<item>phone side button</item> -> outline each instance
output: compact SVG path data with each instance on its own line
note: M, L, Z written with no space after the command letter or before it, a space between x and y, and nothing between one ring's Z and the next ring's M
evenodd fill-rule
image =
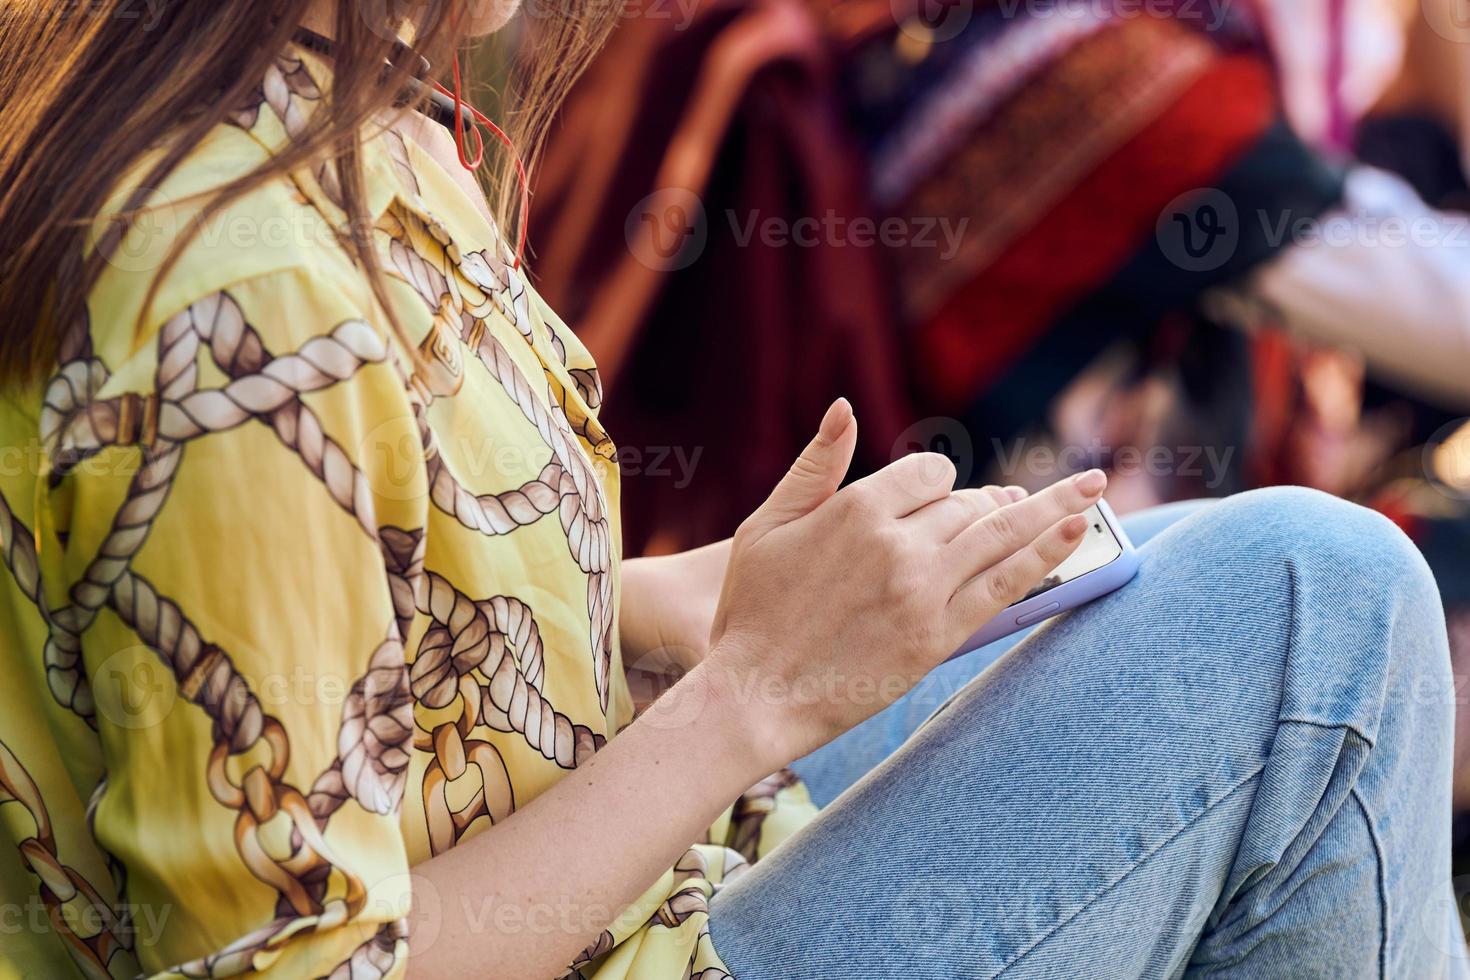
M1052 602L1044 606L1017 618L1015 622L1018 627L1025 627L1038 622L1056 613L1060 608L1060 602Z

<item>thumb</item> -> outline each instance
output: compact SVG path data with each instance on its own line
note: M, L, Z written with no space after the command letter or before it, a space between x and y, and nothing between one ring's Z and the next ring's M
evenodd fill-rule
M828 409L815 436L766 500L747 522L756 537L810 513L835 493L847 472L855 452L857 425L851 404L844 398L839 398Z

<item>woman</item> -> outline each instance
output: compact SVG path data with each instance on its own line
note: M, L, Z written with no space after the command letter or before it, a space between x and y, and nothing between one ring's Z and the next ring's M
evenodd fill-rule
M1047 629L984 675L819 816L787 763L818 775L823 802L842 785L834 764L874 750L874 738L831 740L882 709L1071 552L1105 481L1095 470L1033 495L996 489L951 493L953 468L918 454L839 491L857 434L850 407L834 403L813 442L731 543L620 569L613 445L597 420L598 378L579 343L530 290L457 156L475 153L399 102L418 63L396 36L436 61L509 11L419 7L407 21L301 0L162 5L146 24L116 3L6 7L3 156L5 446L0 542L6 566L0 811L13 844L2 873L5 972L19 975L665 977L1218 975L1443 976L1460 945L1447 870L1450 684L1440 608L1421 559L1383 519L1317 494L1287 491L1241 497L1184 520L1153 542L1135 584ZM688 673L636 720L624 667L672 660ZM567 23L554 64L575 67L593 30Z

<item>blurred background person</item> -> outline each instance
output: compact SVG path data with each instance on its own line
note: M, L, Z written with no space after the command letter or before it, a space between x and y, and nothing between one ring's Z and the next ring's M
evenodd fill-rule
M1311 4L1238 16L1235 9L1182 2L1170 16L1093 4L948 4L934 10L870 0L729 2L689 9L655 4L625 22L564 113L539 184L534 230L541 277L563 305L596 310L581 334L619 372L657 369L670 358L696 367L685 388L621 410L638 446L676 443L724 383L773 392L796 370L811 389L808 401L774 394L756 418L725 421L757 470L778 432L793 441L836 377L855 372L885 417L959 419L974 479L1019 435L1103 445L1092 462L1108 463L1107 447L1165 443L1240 449L1206 487L1189 472L1158 473L1116 491L1135 505L1264 483L1301 482L1349 493L1392 451L1466 407L1470 345L1465 284L1470 252L1402 183L1330 156L1385 73L1395 46L1335 43L1331 25L1393 22L1394 8L1361 0L1354 15L1307 17ZM761 481L695 473L732 491L710 498L696 528L672 529L667 487L649 486L650 516L633 515L635 538L721 536ZM1318 247L1314 233L1390 220L1428 223L1434 247ZM1398 417L1358 427L1363 359L1369 374L1432 406L1407 430ZM858 244L851 229L861 220L900 219L902 242ZM1206 242L1220 201L1234 213L1230 234L1197 257L1175 228ZM824 220L811 243L760 232ZM1268 330L1246 339L1222 323L1290 327L1294 341ZM884 424L867 449L882 454L899 426ZM933 227L962 228L957 249L946 249ZM1281 60L1293 42L1318 56Z

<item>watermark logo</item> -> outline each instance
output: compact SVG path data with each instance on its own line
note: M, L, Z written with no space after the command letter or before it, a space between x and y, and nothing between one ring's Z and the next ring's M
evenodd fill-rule
M1421 12L1431 29L1445 39L1455 43L1470 43L1470 0L1421 0Z
M376 35L386 40L397 41L407 25L431 23L450 14L451 0L355 0L355 6L363 23ZM467 0L465 13L472 24L483 17L480 8L486 6L486 0Z
M635 705L646 706L641 716L642 723L664 731L683 730L697 721L708 707L709 688L704 684L686 685L679 698L665 699L664 695L682 680L687 672L686 664L699 659L696 651L667 647L660 647L643 653L626 665L625 670L630 693Z
M938 876L916 872L914 877L902 883L892 901L884 903L890 910L885 932L917 962L932 965L914 972L921 975L948 975L954 950L973 944L975 936L986 933L987 925L981 919L989 904L980 883L972 878Z
M699 196L684 188L661 188L641 199L629 213L625 222L625 240L630 251L639 262L652 270L664 272L681 270L692 264L702 254L708 238L708 222L704 206Z
M1470 876L1460 875L1435 889L1434 894L1424 902L1420 909L1417 923L1419 934L1430 948L1446 954L1464 967L1470 963L1470 955L1467 951L1465 936L1470 924L1466 898L1470 893Z
M890 0L890 9L903 35L926 46L951 40L959 35L970 23L974 15L974 0L919 0L915 5L901 0Z
M1216 188L1201 188L1175 197L1162 211L1156 225L1156 239L1165 257L1177 267L1190 272L1208 272L1221 268L1234 256L1240 240L1240 224L1238 210L1230 196Z
M161 267L180 230L178 211L170 197L155 188L137 192L134 199L142 201L135 208L110 217L103 226L98 241L98 250L108 264L124 272L133 273L151 272Z
M81 16L98 17L107 16L118 20L135 22L143 31L151 31L161 24L165 11L165 0L122 0L116 3L105 0L63 0L55 6Z
M98 715L120 728L131 730L148 729L163 722L173 710L178 697L176 680L151 650L139 645L125 648L110 655L91 673L92 689Z
M411 414L404 413L388 419L369 429L359 441L356 458L372 492L384 500L403 502L421 499L429 491L424 476L426 454L418 424Z
M894 442L890 458L896 460L915 453L935 453L948 457L954 465L957 486L968 486L975 467L975 455L972 437L966 426L957 419L949 417L930 417L915 422L902 431Z
M1443 494L1458 500L1470 500L1470 417L1449 423L1439 429L1424 446L1422 458L1423 471L1428 481Z

